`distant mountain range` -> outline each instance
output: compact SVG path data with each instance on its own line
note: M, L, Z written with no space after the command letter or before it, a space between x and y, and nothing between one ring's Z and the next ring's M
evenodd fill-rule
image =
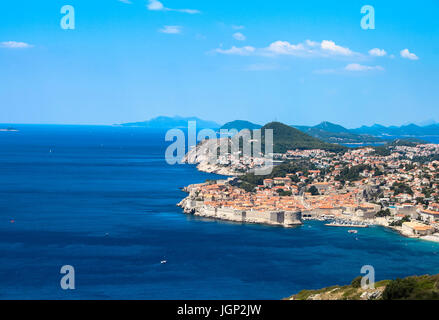
M256 130L261 128L263 126L256 124L252 123L248 121L242 120L238 120L230 122L229 122L222 126L220 129L226 130L230 130L235 129L238 131L244 130L245 129L252 130Z
M421 126L413 124L406 125L398 127L394 126L387 127L380 125L375 125L369 127L365 126L355 129L348 129L340 125L325 121L315 126L307 126L293 125L291 126L311 136L322 140L328 143L347 144L375 144L384 143L389 140L389 136L418 136L439 135L439 124L433 124L425 126ZM247 129L252 130L261 128L261 126L247 121L239 120L231 122L225 124L221 129L236 129L239 131L243 129Z
M359 128L350 130L351 132L359 134L367 134L381 137L390 136L424 136L439 135L439 124L432 124L424 126L420 126L415 124L411 124L400 126L390 126L388 127L377 124L371 126L363 126Z
M407 139L391 142L390 136L404 136L439 135L439 124L434 124L422 127L417 125L412 124L399 127L388 127L377 125L369 127L364 126L357 129L348 129L340 125L328 122L323 122L315 126L292 126L277 122L273 122L269 123L264 126L243 120L238 120L226 123L222 126L215 122L202 120L196 117L158 117L147 121L141 122L122 124L121 126L132 127L139 127L160 129L181 128L187 128L189 121L196 121L198 129L202 128L206 129L208 128L218 131L223 128L228 130L235 129L239 131L246 129L253 130L258 129L262 129L262 149L265 149L265 129L272 129L274 141L274 153L284 153L289 150L300 149L321 149L329 151L337 152L346 150L345 144L382 144L381 148L385 149L391 143L413 145L424 142L418 139L410 138L414 140L412 142Z
M363 134L355 133L348 129L340 125L335 124L328 122L323 122L313 127L307 126L292 126L303 132L327 142L332 143L354 144L363 143L380 143L384 141L381 139L365 133Z
M209 128L216 129L220 128L222 126L215 122L203 120L196 117L180 117L178 116L174 117L161 116L142 122L129 123L121 124L121 126L130 127L141 127L159 129L184 128L188 128L188 121L196 121L197 129Z
M388 127L377 124L370 126L365 126L355 129L348 129L340 125L325 121L315 126L308 126L292 125L292 127L308 135L321 140L327 143L348 144L375 144L384 143L389 140L389 136L396 136L405 137L410 136L414 137L429 136L439 136L439 124L431 120L428 125L423 126L414 124L410 124L401 126L390 126ZM180 128L187 128L189 121L196 121L198 129L209 128L216 130L221 129L235 129L239 131L246 129L253 130L263 128L261 125L243 120L238 120L226 123L222 126L216 122L203 120L196 117L170 117L160 116L147 121L131 123L121 124L121 126L134 127L140 127L161 129Z

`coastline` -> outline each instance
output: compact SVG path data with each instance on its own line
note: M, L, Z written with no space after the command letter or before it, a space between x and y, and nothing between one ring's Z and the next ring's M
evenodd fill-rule
M262 212L253 210L247 211L237 210L230 208L216 208L207 206L201 201L194 200L191 196L190 185L182 190L190 194L177 204L177 206L182 208L184 213L195 216L239 223L258 224L290 228L302 225L301 215L299 212L271 211Z
M189 185L181 190L189 194L175 205L182 208L184 214L190 214L194 216L216 220L240 223L255 224L290 228L300 226L304 224L302 218L297 215L290 215L288 221L280 223L277 216L283 212L265 212L261 214L262 212L242 211L224 208L218 209L206 207L201 201L194 201L191 197L191 193L190 189L196 185ZM394 231L403 237L431 242L439 243L439 236L432 235L424 236L416 236L405 233L401 227L391 226L375 217L369 224L371 226L377 226ZM215 165L208 165L199 163L196 167L198 171L222 175L229 178L238 176L226 168L221 168ZM322 219L315 218L308 218L303 220L320 221ZM353 229L360 227L352 225ZM248 215L247 212L254 213ZM327 226L330 227L339 227L337 226Z
M196 216L228 221L244 223L253 223L289 227L303 224L302 220L302 211L290 212L277 211L278 208L270 208L271 211L260 210L255 212L251 206L242 207L238 206L237 208L227 206L217 207L211 203L205 204L202 198L197 201L198 195L192 194L191 189L203 184L201 183L182 188L189 194L176 205L182 208L185 214L192 214ZM189 151L183 158L184 163L195 165L198 171L225 176L225 178L235 178L245 174L245 168L219 164L213 161L210 156L211 152L221 144L223 138L213 140L207 140L203 141ZM419 235L415 233L409 233L401 227L390 226L391 220L374 216L364 219L348 216L343 227L349 226L354 229L358 227L355 223L362 222L367 225L380 226L396 231L401 236L426 241L439 243L439 234ZM310 220L323 220L318 214L311 217ZM303 220L308 220L305 214ZM339 227L336 225L330 225L330 227ZM323 217L324 220L331 220ZM236 171L238 167L240 172Z
M252 215L242 215L242 212L230 209L215 210L214 208L205 207L202 203L194 203L189 194L176 205L182 209L184 214L196 216L196 217L207 218L215 220L249 224L258 224L276 227L294 228L295 227L304 225L304 223L298 216L290 217L289 223L280 223L275 219L271 219L271 215L275 212L268 212L260 217L257 217L262 214L260 212L256 212ZM431 235L427 236L416 236L405 233L401 227L390 226L382 223L377 223L376 218L368 225L371 226L381 227L392 231L405 238L415 239L425 241L439 243L439 237ZM314 218L308 218L303 220L306 221L323 221L320 219ZM351 225L350 228L354 229L361 228L365 228L365 226L359 226ZM190 193L187 188L192 186L187 187L183 188L183 191ZM340 226L326 226L329 228L335 228ZM342 227L346 230L345 226Z
M197 170L198 170L202 172L209 173L226 176L227 177L234 177L239 176L244 174L242 173L238 173L229 169L226 167L222 167L218 165L214 164L204 163L200 163L196 166Z
M416 236L405 233L401 227L385 226L382 227L392 230L396 232L401 236L405 237L406 238L416 239L426 241L432 242L439 243L439 237L437 236L432 235L422 236Z

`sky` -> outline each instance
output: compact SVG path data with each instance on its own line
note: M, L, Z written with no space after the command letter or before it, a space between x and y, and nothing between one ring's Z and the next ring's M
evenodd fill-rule
M439 4L437 0L402 1L390 0L310 0L306 1L252 0L53 0L47 1L0 1L0 123L73 124L111 124L142 121L158 116L195 116L220 123L241 119L263 124L272 121L298 125L315 125L322 121L330 121L351 128L378 123L385 125L399 125L439 119L439 26L437 19ZM364 5L374 6L375 29L362 29L361 22L364 16L360 11ZM61 8L66 5L74 6L75 29L63 29Z

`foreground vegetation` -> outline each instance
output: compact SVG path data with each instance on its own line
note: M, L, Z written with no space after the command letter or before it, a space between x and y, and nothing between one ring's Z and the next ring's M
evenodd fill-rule
M342 286L334 286L317 290L304 290L287 299L290 300L439 300L439 275L425 275L421 276L413 276L402 279L390 280L386 280L375 283L375 289L362 290L361 285L361 277L355 278L350 285Z

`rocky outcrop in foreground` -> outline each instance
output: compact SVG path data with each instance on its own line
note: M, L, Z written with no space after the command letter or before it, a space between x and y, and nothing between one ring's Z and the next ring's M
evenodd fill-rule
M361 289L361 277L354 279L350 285L342 286L335 286L318 290L304 290L286 299L287 300L439 300L439 275L430 276L431 275L413 276L402 279L390 280L386 280L375 283L375 289Z

